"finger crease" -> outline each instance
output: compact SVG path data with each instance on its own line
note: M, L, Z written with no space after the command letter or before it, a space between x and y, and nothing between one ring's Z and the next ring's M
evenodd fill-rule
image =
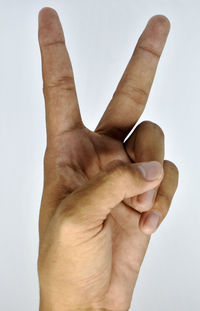
M54 41L49 43L41 44L41 47L44 48L52 46L61 45L65 45L65 41L61 40L57 41Z
M141 46L140 44L139 49L141 49L151 54L157 58L159 59L161 55L154 50L148 47L144 46Z

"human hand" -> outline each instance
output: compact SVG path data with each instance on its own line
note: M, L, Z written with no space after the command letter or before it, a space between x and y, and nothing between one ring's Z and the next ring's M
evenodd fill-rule
M161 129L156 125L150 122L141 123L127 141L123 144L124 139L136 123L144 109L153 80L159 58L163 48L169 29L169 23L165 17L157 16L151 19L139 40L133 55L113 97L105 113L96 130L92 132L86 128L81 120L75 88L72 68L65 44L63 32L56 12L52 9L46 8L40 11L39 40L42 55L43 87L46 108L47 146L44 159L44 187L41 205L39 226L40 236L40 249L38 261L41 299L41 310L66 310L66 306L71 310L80 308L87 309L95 307L95 309L128 310L139 270L149 241L149 235L155 230L167 213L169 206L177 185L177 170L173 163L164 160L164 138ZM141 188L137 193L136 188L130 189L131 198L126 195L123 187L118 189L120 195L116 206L111 205L109 214L95 220L89 216L89 205L82 204L88 211L78 225L73 226L73 219L78 219L78 212L75 218L62 212L68 209L68 201L73 215L77 209L76 205L80 204L84 197L76 198L77 193L84 193L84 189L90 189L102 175L98 172L106 170L109 163L114 160L120 160L120 167L129 167L131 162L158 161L164 166L164 177L161 184L154 184L154 188ZM124 176L114 174L117 185ZM102 207L107 208L106 201L102 201ZM91 190L90 201L95 196ZM81 237L80 249L76 247ZM102 269L108 272L106 276L102 273ZM76 274L76 269L84 274ZM155 189L152 200L152 191L146 191ZM88 245L88 234L90 234L90 241ZM110 193L108 199L113 199ZM148 222L147 215L151 216Z

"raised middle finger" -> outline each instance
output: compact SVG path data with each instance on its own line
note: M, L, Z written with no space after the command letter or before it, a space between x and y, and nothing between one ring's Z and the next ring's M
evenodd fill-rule
M122 140L125 138L138 120L144 109L148 98L155 74L158 63L168 35L170 27L170 24L166 16L158 15L151 18L139 39L132 56L113 96L105 112L96 129L97 132L106 134L114 138Z

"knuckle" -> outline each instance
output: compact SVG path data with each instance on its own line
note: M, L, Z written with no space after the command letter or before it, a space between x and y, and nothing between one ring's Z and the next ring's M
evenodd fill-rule
M119 177L123 177L125 180L130 174L130 169L128 165L124 163L122 163L117 166L115 171L117 176Z
M126 74L122 79L119 86L116 91L115 90L114 96L119 96L117 95L123 96L131 101L133 101L137 104L140 105L144 105L148 97L148 95L146 91L142 88L138 87L135 85L135 81L129 76L131 75Z
M164 133L161 127L155 123L151 121L143 121L139 126L145 130L145 129L158 133L158 135L162 137L164 140Z
M42 39L40 36L40 44L43 49L45 48L45 49L61 45L64 45L65 47L65 42L64 40L50 41L46 38L42 37Z
M63 75L63 76L55 78L49 81L47 82L49 83L44 82L43 87L43 92L45 93L47 90L56 88L57 89L61 89L67 91L74 91L75 87L74 83L74 79L72 75Z
M168 167L168 169L172 170L173 174L178 178L179 174L179 171L177 166L172 162L168 160L165 160L164 163L164 165Z
M117 159L118 160L113 160L113 161L109 163L106 169L106 172L110 177L115 178L119 178L123 177L126 178L130 173L130 169L129 164Z
M159 59L161 55L162 54L158 52L156 48L157 47L154 47L151 43L151 45L148 43L144 41L145 42L143 42L140 44L138 44L138 49L139 49L145 52L146 53L150 54L151 56L156 58L158 61ZM140 38L140 40L142 39L144 38Z

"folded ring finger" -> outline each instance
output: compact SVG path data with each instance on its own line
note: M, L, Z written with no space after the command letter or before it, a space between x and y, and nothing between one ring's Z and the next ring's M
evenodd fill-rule
M124 144L124 146L129 157L133 162L154 161L159 161L163 166L164 156L164 135L162 130L159 126L152 122L148 121L145 121L139 124L133 133L130 137ZM152 190L135 197L125 200L124 202L138 211L143 212L149 210L153 206L157 193L159 186Z

